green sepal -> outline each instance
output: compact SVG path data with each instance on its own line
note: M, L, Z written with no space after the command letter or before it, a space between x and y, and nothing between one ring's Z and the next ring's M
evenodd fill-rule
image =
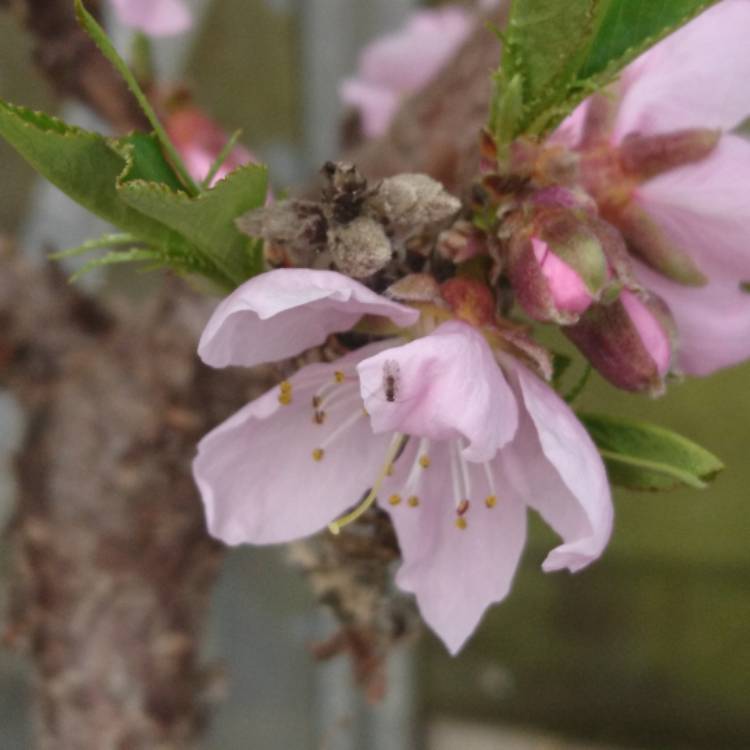
M687 438L661 426L610 416L578 413L578 417L584 424L605 461L610 481L614 485L636 490L653 491L670 489L682 486L703 489L723 470L724 465L715 455Z

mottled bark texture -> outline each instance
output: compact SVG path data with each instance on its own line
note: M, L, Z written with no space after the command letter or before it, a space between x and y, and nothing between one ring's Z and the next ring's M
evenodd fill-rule
M208 309L180 282L167 283L154 299L103 307L75 291L53 269L28 267L6 249L0 259L0 379L24 404L31 424L19 461L20 499L13 531L17 549L13 607L6 640L28 648L35 676L37 750L181 750L195 745L203 718L205 674L199 655L200 631L221 553L205 532L202 510L188 470L198 437L266 385L267 373L213 372L196 362L195 343ZM466 187L477 166L476 138L488 105L488 70L497 63L497 43L491 34L479 30L444 73L404 108L388 136L352 154L371 178L409 170L432 173L454 191ZM348 649L372 696L382 691L381 657L390 642L404 633L409 618L397 600L390 600L386 566L398 555L389 529L376 514L337 539L323 535L295 553L320 598L331 605L344 624L342 633L318 649L321 656ZM139 120L121 86L71 23L69 0L8 0L38 39L37 59L58 91L79 96L123 131Z
M238 372L216 372L202 366L195 356L195 339L209 311L205 301L174 293L176 282L168 284L145 305L126 301L107 311L80 295L55 270L36 271L5 251L0 278L2 384L19 397L31 421L18 464L20 495L14 529L17 567L7 639L27 648L33 663L37 714L37 747L44 750L89 749L165 750L191 747L201 727L206 674L199 658L200 635L221 556L221 548L206 535L202 510L189 474L189 462L199 436L265 385Z
M437 75L425 89L404 104L385 136L352 149L346 158L356 163L362 173L372 180L403 172L424 172L439 180L449 192L457 194L466 190L477 175L479 167L478 133L486 123L490 96L490 72L499 65L500 47L497 39L481 21L472 35L450 63ZM508 4L501 2L501 8L486 18L499 26L505 25Z
M124 83L108 61L103 57L94 43L76 22L73 10L73 0L0 0L0 8L9 7L34 39L33 50L34 62L52 84L56 93L62 96L72 96L86 103L117 130L147 129L148 123L134 99L130 96ZM86 8L98 17L101 3L97 0L87 0Z

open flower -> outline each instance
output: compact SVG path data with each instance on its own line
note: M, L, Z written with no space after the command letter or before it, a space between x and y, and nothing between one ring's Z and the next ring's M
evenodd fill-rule
M620 229L636 258L636 271L642 283L666 301L677 325L681 366L688 373L703 375L750 357L750 297L738 283L750 279L750 212L745 192L750 178L750 141L732 132L750 113L750 47L746 41L750 22L750 4L744 0L723 0L643 55L624 71L614 99L602 94L587 101L563 125L554 138L575 146L581 153L582 176L588 190L595 197L604 217Z
M386 132L402 100L422 88L442 67L466 38L472 26L472 15L461 7L449 6L443 8L424 10L414 13L404 27L370 43L361 53L356 76L342 81L339 92L343 101L361 112L363 133L369 137L376 137Z
M536 509L564 541L549 553L543 565L545 572L566 568L576 572L601 555L611 532L612 507L606 475L600 457L586 432L567 405L546 384L509 356L496 355L480 332L466 323L454 321L443 324L425 338L369 356L358 365L362 393L375 433L409 434L409 442L383 483L381 497L393 520L404 560L396 579L401 588L415 593L423 617L455 654L463 645L490 604L501 601L508 592L525 542L527 508ZM388 365L399 372L399 394L391 401L382 398L376 384Z
M577 570L600 555L611 532L612 508L605 472L598 453L575 416L548 386L508 356L495 353L479 330L463 322L450 321L408 344L396 338L369 345L331 363L309 365L247 406L203 438L193 467L212 534L230 544L284 542L319 531L361 500L349 518L355 517L377 498L393 517L404 561L396 580L403 589L414 592L425 619L454 654L461 648L488 606L507 595L525 542L526 507L536 508L564 540L545 560L544 570ZM418 312L378 296L355 281L331 272L281 269L248 281L219 306L202 336L199 352L211 365L250 364L287 357L323 341L329 333L349 329L364 314L385 316L398 326L414 325Z
M152 36L169 36L183 33L192 25L192 19L189 9L182 0L112 0L119 19L124 25L132 27Z

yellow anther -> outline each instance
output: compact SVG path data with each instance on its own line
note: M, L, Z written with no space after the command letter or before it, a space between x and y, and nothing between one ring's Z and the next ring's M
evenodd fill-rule
M362 410L362 412L365 417L369 417L370 416L369 413L366 408L363 407Z
M345 379L345 375L344 372L340 371L335 371L334 374L334 379L336 383L343 383Z
M419 458L419 463L422 468L426 469L430 467L431 461L430 457L426 454L422 454Z
M279 384L280 393L278 397L279 403L283 405L288 405L292 403L292 383L286 380Z
M485 503L486 507L490 509L495 507L497 503L497 497L494 495L490 495L485 499Z
M400 504L402 500L401 496L397 494L394 494L390 496L388 501L390 505L395 506L396 506Z
M410 507L415 508L419 506L420 502L418 497L416 496L410 496L407 501L407 503Z
M467 521L464 517L460 516L455 520L455 526L460 530L465 530L467 527Z
M316 410L313 416L313 420L316 424L321 425L325 422L326 416L326 412L321 410Z
M319 462L324 458L325 453L324 449L320 448L315 448L312 453L312 457L314 461Z

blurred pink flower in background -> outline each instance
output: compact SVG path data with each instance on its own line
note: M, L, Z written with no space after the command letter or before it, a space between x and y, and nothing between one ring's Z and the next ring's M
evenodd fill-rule
M153 36L167 36L180 34L187 30L192 25L192 17L189 9L183 0L111 0L121 23Z
M402 100L416 92L433 78L465 40L473 26L475 15L457 5L415 12L401 29L379 38L367 45L361 53L356 75L343 81L340 86L340 96L345 103L359 110L364 134L368 137L376 137L385 133Z
M508 355L495 352L477 327L451 320L408 344L396 338L371 344L330 363L311 364L242 409L202 439L193 468L212 534L229 544L285 542L320 531L363 498L377 499L392 516L404 560L396 579L400 587L415 594L423 617L455 654L476 627L487 607L507 595L526 540L526 508L536 509L564 540L544 561L544 570L579 570L601 554L610 536L613 509L605 471L597 450L569 407L542 381ZM386 316L397 326L412 326L419 317L418 311L385 299L350 278L328 271L281 268L248 281L220 304L206 328L199 347L200 356L211 366L248 365L287 357L323 342L329 333L350 329L364 314Z
M196 107L190 105L179 107L168 115L165 125L168 133L184 162L190 174L196 181L201 182L206 178L213 164L226 144L229 137L220 126ZM240 144L236 144L211 181L211 187L239 166L257 161L251 152Z
M679 365L689 374L704 375L750 357L750 297L739 283L750 278L750 205L746 187L750 178L750 141L733 131L750 113L750 47L747 36L750 25L750 3L745 0L723 0L636 60L624 72L611 105L618 107L608 130L593 134L586 131L592 99L584 103L561 127L553 137L581 150L584 180L609 221L618 226L638 258L636 271L641 282L667 302L678 329ZM619 174L597 176L601 163L614 164ZM587 173L587 158L594 165ZM607 163L607 151L614 157Z

